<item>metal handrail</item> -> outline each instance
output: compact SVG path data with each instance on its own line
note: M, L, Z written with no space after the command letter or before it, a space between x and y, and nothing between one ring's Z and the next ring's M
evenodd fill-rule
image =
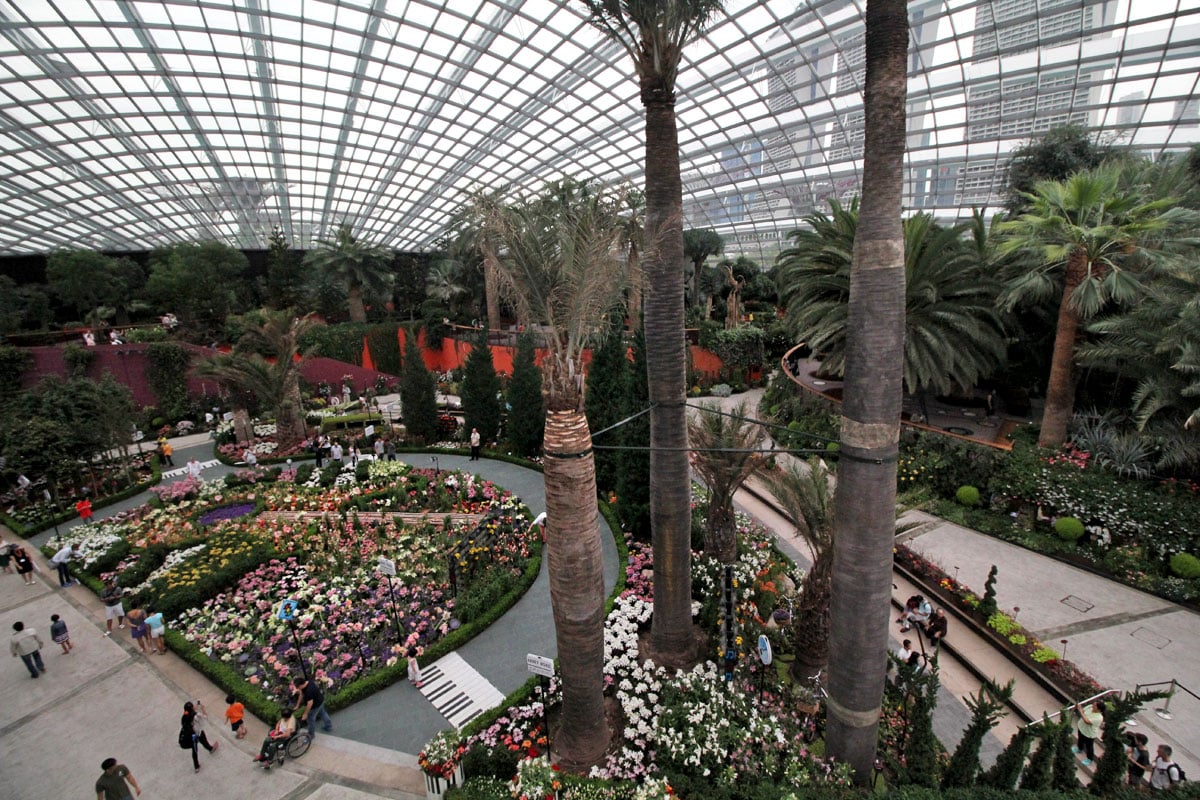
M1035 720L1028 723L1022 727L1027 728L1041 723L1047 719L1053 719L1063 714L1077 705L1087 705L1100 698L1113 694L1119 694L1121 690L1115 689L1109 689L1098 694L1073 704L1051 714L1046 715L1041 719Z
M1200 700L1200 696L1181 684L1174 677L1169 681L1163 681L1140 684L1135 688L1135 692L1139 692L1144 688L1156 686L1170 686L1165 703L1163 707L1154 709L1156 715L1165 720L1172 720L1173 716L1169 710L1170 703L1177 690L1181 689L1198 700Z

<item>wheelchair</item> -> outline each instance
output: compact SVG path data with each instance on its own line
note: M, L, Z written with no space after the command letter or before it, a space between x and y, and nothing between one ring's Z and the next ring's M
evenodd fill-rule
M301 729L284 741L274 743L267 760L260 763L265 770L269 771L272 766L282 766L287 758L297 759L304 755L310 747L312 742L311 733L306 729Z

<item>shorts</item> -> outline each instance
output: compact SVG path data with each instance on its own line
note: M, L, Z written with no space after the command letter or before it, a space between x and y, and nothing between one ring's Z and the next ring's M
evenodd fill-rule
M240 719L235 721L231 722L231 730L235 732L242 728L244 724L244 720Z
M139 639L146 637L149 631L149 626L143 623L139 625L134 625L132 629L132 638Z
M165 630L163 627L150 627L148 631L150 638L162 638Z
M105 606L105 611L106 619L110 620L126 616L124 611L123 604L118 602L117 604L109 606Z

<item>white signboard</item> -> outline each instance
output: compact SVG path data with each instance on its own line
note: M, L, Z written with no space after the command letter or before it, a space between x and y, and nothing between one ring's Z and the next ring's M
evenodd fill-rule
M225 412L223 415L223 421L232 421L234 417L234 412Z
M375 425L369 425L364 428L364 436L368 437L374 435L375 431Z
M528 670L530 673L547 677L553 677L555 672L553 659L533 654L527 654L526 660Z
M378 560L377 569L382 574L389 577L394 577L396 573L395 565L393 561L384 557L380 556Z

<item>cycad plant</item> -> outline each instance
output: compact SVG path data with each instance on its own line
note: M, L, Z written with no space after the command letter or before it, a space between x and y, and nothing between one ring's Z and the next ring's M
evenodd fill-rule
M708 488L709 502L704 541L705 553L723 563L733 564L737 556L736 523L733 505L733 495L748 479L767 465L767 456L759 450L765 437L762 427L746 417L746 404L740 403L728 413L721 412L716 405L705 405L690 417L688 428L690 445L693 449L693 467Z

